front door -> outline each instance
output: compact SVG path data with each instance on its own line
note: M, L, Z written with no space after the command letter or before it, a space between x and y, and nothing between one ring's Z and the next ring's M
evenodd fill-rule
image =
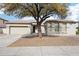
M33 27L33 33L35 33L35 24Z

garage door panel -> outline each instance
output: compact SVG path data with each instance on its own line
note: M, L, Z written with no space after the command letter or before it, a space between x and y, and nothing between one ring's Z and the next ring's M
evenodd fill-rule
M30 32L31 32L29 27L11 27L10 29L10 33L13 34L30 34Z

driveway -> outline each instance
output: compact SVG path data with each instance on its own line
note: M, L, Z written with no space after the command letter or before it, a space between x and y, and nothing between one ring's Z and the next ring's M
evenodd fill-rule
M17 40L22 36L20 35L12 35L0 34L0 47L5 47L9 45Z

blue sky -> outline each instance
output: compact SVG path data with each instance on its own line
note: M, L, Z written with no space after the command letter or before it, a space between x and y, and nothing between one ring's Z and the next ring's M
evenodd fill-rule
M67 16L67 19L71 19L76 20L77 19L78 21L79 17L79 4L72 3L74 4L70 4L69 9L69 13L71 13L71 15ZM13 16L9 16L5 14L1 11L0 12L0 18L1 18L8 20L12 20L10 21L14 20L17 20L17 18Z
M17 18L13 16L9 16L5 14L0 14L0 18L2 18L8 20L15 20Z

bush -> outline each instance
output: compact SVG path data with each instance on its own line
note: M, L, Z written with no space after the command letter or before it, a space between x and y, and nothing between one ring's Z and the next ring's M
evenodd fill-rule
M76 34L79 34L79 31L76 31Z
M79 31L79 27L75 28Z
M79 27L75 28L77 29L76 34L79 34Z

